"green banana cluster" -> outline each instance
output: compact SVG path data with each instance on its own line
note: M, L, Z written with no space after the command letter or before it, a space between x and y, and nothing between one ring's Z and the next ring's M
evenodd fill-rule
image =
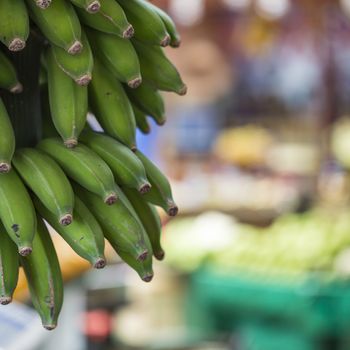
M149 282L153 279L152 258L162 260L165 254L161 246L161 222L156 206L162 208L170 217L178 213L169 182L162 172L136 146L136 128L145 133L151 132L147 117L151 117L159 126L165 123L165 108L161 90L184 95L187 89L175 67L166 56L163 47L180 45L180 37L173 21L165 12L145 0L0 0L0 131L0 304L9 304L16 286L19 268L22 267L27 278L33 304L39 314L46 329L54 329L63 303L63 283L57 255L47 227L48 224L68 243L75 252L96 268L103 268L106 264L104 252L106 238L125 263L135 270L143 281ZM31 36L41 37L42 47L40 81L40 94L42 137L35 147L16 147L13 119L2 93L21 94L26 88L9 53L24 50ZM104 132L95 132L86 121L88 112L92 112Z

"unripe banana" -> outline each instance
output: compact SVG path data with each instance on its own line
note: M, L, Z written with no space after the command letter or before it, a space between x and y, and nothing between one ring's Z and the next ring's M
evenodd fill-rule
M59 225L54 215L42 205L42 203L36 198L33 199L36 208L40 215L56 230L78 255L90 262L95 268L103 268L106 263L104 255L104 237L100 226L92 214L82 201L75 195L73 217L74 215L74 221L68 226Z
M86 123L88 100L87 87L78 85L60 69L56 62L52 52L48 50L46 58L48 77L49 99L52 118L55 126L62 138L66 146L70 148L76 146L78 142L78 138Z
M138 190L141 193L147 193L150 189L150 184L147 179L145 170L141 162L130 149L119 142L108 136L103 134L93 132L88 130L84 130L81 136L81 140L85 144L100 156L108 165L112 171L115 179L118 184Z
M148 116L152 117L158 125L162 125L166 122L164 100L160 93L151 86L145 83L144 83L136 89L132 89L125 87L126 92L131 101L143 112Z
M52 48L53 55L59 67L79 85L83 86L88 84L91 80L92 76L93 62L93 57L90 46L89 42L83 30L81 36L83 47L81 52L75 55L71 55L61 48L57 46L53 45Z
M76 147L72 149L67 149L58 138L43 139L38 145L38 148L45 152L55 160L65 172L67 176L71 178L86 189L98 195L106 204L110 205L115 203L117 199L116 188L113 173L104 160L99 157L96 153L85 146L80 144Z
M33 253L27 257L21 257L20 261L27 279L32 301L34 306L41 318L43 326L48 330L52 330L56 327L58 318L63 302L63 284L61 272L56 252L49 233L42 219L38 217L38 228L33 243Z
M70 0L73 4L81 8L85 9L85 11L86 11L93 14L98 12L99 11L101 6L100 1L96 0Z
M51 0L31 0L35 2L37 6L43 9L46 9L49 5L50 7L51 1Z
M27 190L14 169L13 169L8 173L4 174L0 174L0 216L1 220L4 225L6 230L10 237L16 244L21 255L27 255L31 253L32 249L32 243L36 229L36 219L34 207Z
M151 243L154 256L159 260L163 260L165 255L164 251L161 246L160 240L161 234L161 223L159 215L157 211L154 206L146 201L142 197L139 193L133 189L123 188L122 190L132 205L142 224L149 238Z
M173 198L170 184L168 180L164 174L159 170L157 166L150 161L143 153L137 150L135 154L141 161L146 171L147 177L150 182L152 187L150 191L144 195L145 200L155 205L162 207L166 211L169 216L176 216L178 212L178 208L175 203Z
M74 204L74 195L70 184L66 176L57 163L42 151L30 148L24 148L15 152L13 163L15 167L20 174L24 181L28 186L37 196L40 200L55 216L57 221L62 225L69 225L72 221L72 215Z
M97 14L90 14L84 10L77 8L77 12L82 23L86 25L99 31L107 33L114 34L127 39L132 37L134 34L134 30L132 26L128 21L122 8L115 0L100 0L100 8Z
M178 32L175 24L171 17L164 11L158 7L151 3L147 1L144 1L143 3L156 12L159 16L163 22L167 31L171 38L170 45L171 46L175 48L179 47L181 43L181 38L179 32Z
M123 8L125 12L128 19L134 28L135 32L134 37L139 40L149 45L159 45L164 47L169 45L171 39L162 21L157 13L148 6L146 5L144 1L136 0L131 1L129 0L118 0L119 3Z
M0 50L0 88L3 88L13 93L21 93L23 89L22 85L18 80L16 71L10 60L6 57L4 53Z
M110 72L96 59L93 72L94 78L88 86L90 107L106 133L117 139L124 144L132 149L136 149L136 129L136 123L131 104L120 82L110 74Z
M129 254L137 260L143 261L146 259L149 252L146 247L144 231L138 220L133 216L129 209L125 206L123 202L119 200L112 206L105 206L98 196L90 192L85 190L78 185L74 185L74 190L78 197L89 207L101 226L103 230L105 237L110 241L112 245L118 247L119 250Z
M149 134L151 131L151 127L147 119L147 117L138 107L133 104L132 105L135 117L137 128L144 134Z
M0 99L0 173L6 173L10 171L11 167L11 161L14 153L15 147L15 137L12 125L9 116L1 98Z
M93 30L87 30L87 33L95 54L100 60L113 74L119 81L126 83L132 88L138 87L142 81L138 56L130 40L127 40L117 36L108 34Z
M23 0L0 0L0 41L6 45L10 51L18 51L23 50L26 44L26 41L29 35L29 18L27 12L26 7Z
M30 14L32 19L36 23L47 39L55 45L63 48L69 53L73 55L78 53L82 50L81 35L81 29L79 20L72 5L65 0L54 0L48 8L44 9L40 8L31 0L27 0L28 7L30 8Z
M174 65L169 60L164 53L162 48L154 46L151 47L133 39L134 46L139 56L141 68L142 78L155 88L159 90L170 91L174 92L180 95L185 95L187 91L187 87L183 82L179 73Z
M48 89L47 84L45 84L40 87L40 103L41 107L42 127L42 137L47 138L52 137L56 137L60 136L57 131L54 125L52 120L49 102Z
M15 289L17 285L18 278L19 264L19 259L16 246L7 233L2 223L0 222L0 283L0 304L4 305L9 304L12 300L12 296Z

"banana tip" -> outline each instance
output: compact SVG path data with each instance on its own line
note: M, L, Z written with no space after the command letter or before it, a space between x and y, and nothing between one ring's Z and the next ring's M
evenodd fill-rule
M0 304L3 305L7 305L11 303L12 301L12 297L10 296L1 296L0 299Z
M165 253L162 249L161 251L154 253L155 258L160 261L164 260L165 256Z
M106 265L106 260L103 258L98 258L95 262L93 266L95 267L93 268L100 269L101 269L105 267Z
M109 195L105 198L104 202L108 205L114 205L112 204L116 203L117 199L118 199L116 194L114 193Z
M187 90L188 90L187 86L184 84L180 90L178 91L178 95L183 96L187 94Z
M74 55L80 53L83 47L82 43L79 41L77 40L69 47L68 52L69 54Z
M169 45L171 40L170 36L169 35L168 33L161 41L160 44L160 46L165 47Z
M147 283L152 281L154 275L153 274L153 273L149 274L145 275L147 276L142 277L142 279L144 282L148 282Z
M130 24L123 33L123 38L125 39L129 39L134 36L135 32L133 26Z
M21 247L19 250L19 254L22 256L27 256L31 254L32 252L32 248L30 247Z
M130 88L135 89L141 85L142 83L142 77L140 76L136 78L131 80L127 83Z
M161 119L160 118L157 122L157 125L162 126L166 123L166 117L164 116L162 116Z
M19 82L17 83L12 87L10 88L10 92L14 94L18 94L22 92L23 90L23 85Z
M42 326L45 328L45 329L50 331L55 329L57 325L55 324L50 324L46 325L46 324Z
M64 226L67 226L71 224L73 220L73 218L71 214L66 214L64 215L60 218L59 223Z
M148 256L148 251L146 250L140 254L137 259L137 260L142 262L146 260Z
M85 86L88 85L92 78L90 74L86 74L80 77L75 80L76 83L81 86Z
M99 11L101 6L100 2L96 0L97 1L94 1L90 4L88 5L86 9L87 11L88 12L93 14L98 12Z
M69 139L64 141L64 145L68 148L73 148L77 146L78 142L76 139Z
M178 213L178 207L175 205L171 207L168 210L168 215L173 217L177 215Z
M137 151L137 149L136 145L132 145L131 148L132 151L135 152Z
M151 187L152 187L150 183L147 182L143 184L139 189L140 194L144 194L148 193L151 189Z
M0 165L0 173L8 173L11 169L11 164L5 162L1 162Z
M179 48L181 45L181 39L177 39L172 41L171 40L170 46L173 48Z
M24 40L20 38L15 38L9 43L8 48L9 50L15 52L23 50L25 48L26 44Z
M51 4L51 0L37 0L36 3L36 5L42 9L46 9Z

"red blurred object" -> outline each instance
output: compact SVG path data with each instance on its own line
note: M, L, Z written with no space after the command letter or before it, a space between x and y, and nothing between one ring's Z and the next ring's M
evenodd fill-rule
M87 312L83 315L84 319L84 328L83 333L90 339L100 342L105 341L111 333L112 325L112 319L111 315L108 311L104 310L100 310L92 310Z

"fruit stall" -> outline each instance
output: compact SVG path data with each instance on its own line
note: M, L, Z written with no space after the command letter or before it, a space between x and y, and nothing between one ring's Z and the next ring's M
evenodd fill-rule
M350 310L350 0L33 0L0 0L0 350L145 350L350 350Z

